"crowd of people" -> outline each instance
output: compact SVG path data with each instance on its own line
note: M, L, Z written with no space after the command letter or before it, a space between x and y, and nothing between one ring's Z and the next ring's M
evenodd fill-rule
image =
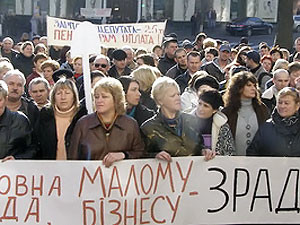
M102 47L100 54L92 54L89 59L92 91L85 91L81 56L71 57L69 46L47 46L47 37L36 36L32 39L15 44L12 38L6 37L1 41L0 63L0 156L3 160L24 159L75 160L103 160L103 164L108 167L117 161L125 159L152 158L169 161L178 156L205 156L206 160L224 156L300 156L300 122L299 118L300 96L300 37L295 40L295 51L291 52L279 46L270 47L267 43L261 42L257 51L248 45L248 39L243 37L238 45L232 47L229 42L217 40L200 32L193 42L179 42L175 34L165 35L162 45L154 45L151 52L143 48L134 49L127 45L118 49ZM91 94L93 101L93 113L88 114L85 103L85 94Z

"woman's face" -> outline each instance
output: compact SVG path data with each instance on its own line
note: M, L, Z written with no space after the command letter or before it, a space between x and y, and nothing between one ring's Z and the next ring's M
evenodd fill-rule
M281 117L285 118L289 117L293 115L299 110L299 106L300 104L295 102L295 101L294 97L290 95L285 95L287 96L280 97L277 102L277 108L278 112Z
M95 91L94 96L94 98L96 110L99 114L108 114L114 112L115 112L114 98L113 97L111 93L104 90L100 88L99 88Z
M164 93L164 95L161 100L160 103L162 110L164 110L171 113L175 113L181 110L181 103L180 94L179 90L174 86L170 86L172 87L168 87Z
M63 112L68 111L73 106L75 97L74 96L73 91L69 88L59 88L55 94L55 103L59 110Z
M138 105L138 102L139 104L141 94L139 90L139 84L135 82L131 82L128 89L126 96L126 100L129 105L130 106L134 106Z
M262 63L262 65L267 72L270 72L272 67L272 61L271 61L268 59L264 59Z
M256 84L253 83L249 81L247 83L242 90L241 94L241 98L246 99L251 99L256 97L256 90L257 92Z
M49 81L50 80L52 80L52 76L54 71L53 71L52 67L45 67L42 71L45 79Z
M74 62L73 67L76 74L82 74L83 73L82 68L82 59L78 59Z
M210 118L216 111L217 110L214 110L210 104L200 99L199 100L197 108L197 116L204 119Z
M33 49L31 45L27 45L24 49L23 52L24 56L29 57L31 57L33 53Z

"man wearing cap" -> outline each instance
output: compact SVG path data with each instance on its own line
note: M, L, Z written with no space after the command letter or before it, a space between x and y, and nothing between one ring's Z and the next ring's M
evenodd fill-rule
M175 79L180 75L186 72L187 68L187 54L184 48L178 48L175 52L175 60L177 63L177 64L170 68L165 75L171 78Z
M265 85L267 81L271 79L271 78L270 74L266 72L266 71L260 63L260 56L258 52L254 50L250 50L252 51L247 52L246 64L247 68L249 68L251 73L252 72L255 75L258 80L259 87L262 94L265 90Z
M163 43L165 55L159 60L158 64L158 68L163 75L165 75L168 70L175 65L176 65L176 61L174 60L175 54L175 52L178 47L177 39L173 37L167 37Z
M113 62L114 65L108 70L108 75L117 79L121 76L128 75L130 75L131 71L131 69L130 68L126 66L126 61L127 55L125 51L121 49L116 49L118 50L114 50L112 54Z
M13 42L12 38L8 37L5 37L2 42L2 45L0 55L3 57L5 57L9 59L11 63L15 60L17 53L16 51L12 49L13 47L14 42Z
M219 52L220 52L218 57L214 58L214 60L204 65L201 69L205 71L209 74L213 76L220 82L224 80L225 80L225 73L224 69L227 65L231 63L230 56L230 54L231 48L229 44L222 44L220 47Z

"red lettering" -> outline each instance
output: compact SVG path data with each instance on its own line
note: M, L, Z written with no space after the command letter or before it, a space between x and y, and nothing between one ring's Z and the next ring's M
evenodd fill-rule
M175 206L174 206L168 196L166 196L167 202L169 203L170 207L173 212L173 214L171 222L173 223L175 219L179 203L181 196L178 196L176 201Z
M96 224L96 210L92 207L86 205L90 203L95 203L95 201L91 200L86 200L82 202L83 206L83 224L86 225L87 225L87 210L91 210L92 214L92 217L93 219L91 224L94 225Z
M145 195L148 195L152 188L153 184L153 171L150 165L149 164L145 164L147 165L144 165L141 171L140 176L141 189ZM148 168L150 172L150 184L148 189L146 192L144 185L144 171L147 167Z
M118 217L118 221L115 223L113 224L116 225L120 224L122 220L122 216L121 215L118 211L120 209L121 203L117 200L109 200L109 203L116 203L117 205L115 209L110 211L110 214L117 215Z
M55 190L57 190L57 196L61 196L61 178L59 176L55 176L50 189L48 193L48 196L52 195L52 192Z
M101 169L100 166L99 166L94 174L93 179L91 176L88 171L85 167L83 168L81 177L80 186L78 197L82 197L81 196L83 189L85 178L85 176L87 176L89 180L93 185L97 177L98 174L100 178L100 186L102 189L103 197L106 197L106 192L105 187L103 174Z
M2 220L16 220L14 221L18 222L18 217L16 215L16 197L8 197L8 201L7 203L3 214L1 218L0 216L0 220L2 223ZM8 215L8 210L11 204L11 201L13 201L12 206L12 216L8 216L7 213Z
M146 198L141 198L141 202L140 200L141 204L140 217L140 224L150 224L150 221L143 221L143 214L144 214L148 211L143 209L143 204L144 200L148 200L151 198L148 197Z
M128 214L127 210L128 206L127 208L127 201L129 200L125 199L124 214L124 225L127 225L127 219L133 218L134 222L135 225L136 225L137 219L137 200L135 197L134 202L133 214L132 216L126 215Z
M29 216L34 216L36 217L35 222L38 223L39 223L40 219L39 214L40 209L39 204L39 199L35 197L33 197L28 211L27 212L24 222L28 222L27 221L29 218ZM33 210L34 202L35 204L35 211L31 211Z
M33 186L35 185L35 176L32 176L32 196L34 196L34 191L36 191L34 190L39 191L39 195L42 196L43 194L43 176L40 176L40 180L39 185L38 187Z
M135 190L137 194L137 195L141 195L140 194L138 187L136 175L134 165L132 165L130 171L129 178L128 176L127 184L125 190L124 196L126 197L128 192L129 187L132 176L133 177L134 187L135 185Z
M26 180L27 180L25 176L21 175L17 175L16 178L16 195L19 196L23 196L27 194L28 190L28 188L26 184ZM23 192L20 191L21 187L25 188L24 189Z
M2 179L5 179L3 178L7 179L7 189L4 191L0 191L0 195L4 195L8 194L9 190L10 192L11 182L9 176L5 175L4 175L0 177L0 181L1 183Z
M158 220L154 215L154 208L156 204L156 202L160 199L165 200L164 196L159 196L155 198L151 206L151 217L154 222L158 224L162 224L166 222L166 221L165 219L161 220Z
M123 197L123 191L122 193L121 183L119 178L118 171L116 166L114 166L113 169L111 177L111 179L108 192L108 197L112 196L111 195L111 191L115 189L118 190L119 190L120 196ZM115 177L116 177L117 185L118 186L113 186L113 182Z
M166 176L169 171L169 179L170 185L172 192L175 192L173 181L172 174L171 166L170 165L172 164L168 163L164 174L162 168L161 164L160 162L158 168L157 173L156 180L153 194L155 194L157 190L159 178L161 173L162 178L165 179L166 179Z

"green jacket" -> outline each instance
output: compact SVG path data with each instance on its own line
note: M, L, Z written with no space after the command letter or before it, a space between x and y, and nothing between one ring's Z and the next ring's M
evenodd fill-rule
M158 114L153 117L142 124L141 128L145 143L148 157L155 157L156 154L162 151L168 152L172 157L177 156L190 156L201 155L201 151L203 148L203 140L202 136L200 132L197 118L191 115L184 113L178 113L177 118L181 125L181 135L178 135L174 128L172 128L168 125L164 119L160 111Z

